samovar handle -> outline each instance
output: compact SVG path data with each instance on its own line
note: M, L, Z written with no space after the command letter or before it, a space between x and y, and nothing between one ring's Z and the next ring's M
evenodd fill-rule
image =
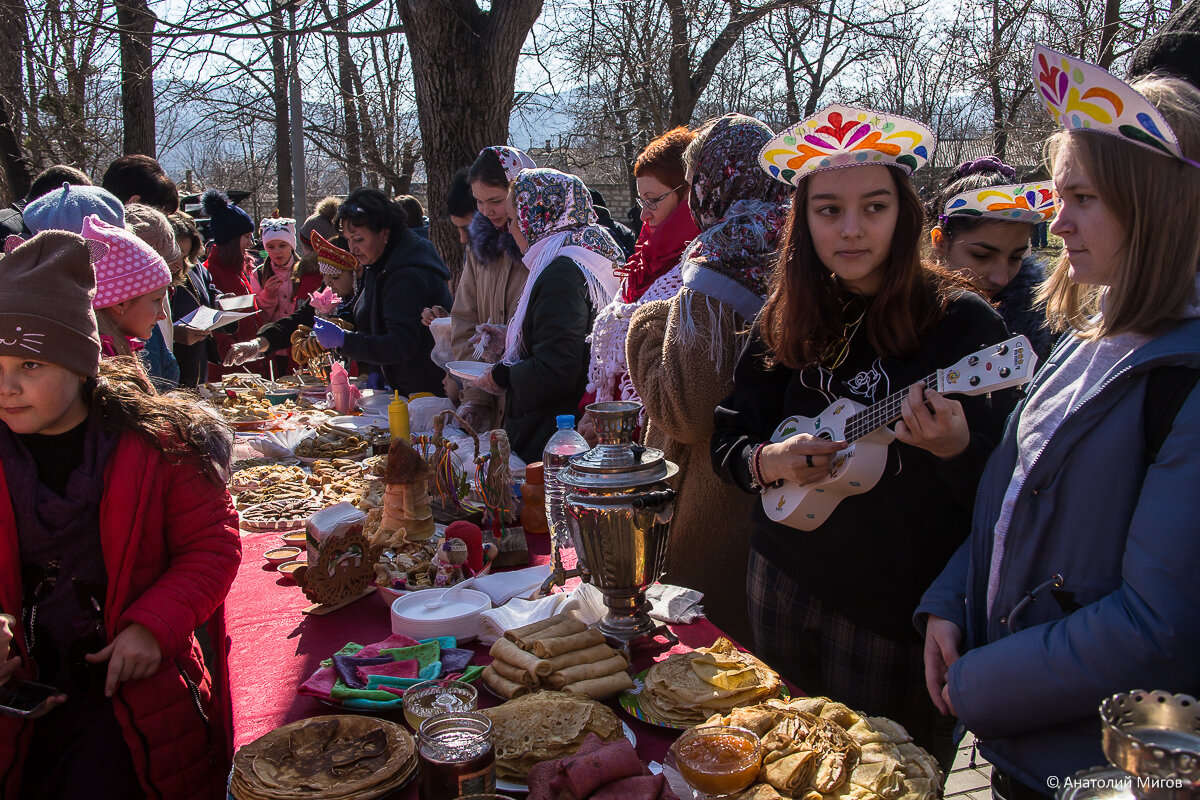
M676 491L670 488L648 492L635 498L631 501L631 505L635 508L641 510L651 507L662 506L674 500L676 496Z

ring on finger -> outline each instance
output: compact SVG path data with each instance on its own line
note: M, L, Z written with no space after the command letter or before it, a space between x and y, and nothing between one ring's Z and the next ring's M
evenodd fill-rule
M813 459L811 454L806 454L805 457L807 467L812 468L815 466Z

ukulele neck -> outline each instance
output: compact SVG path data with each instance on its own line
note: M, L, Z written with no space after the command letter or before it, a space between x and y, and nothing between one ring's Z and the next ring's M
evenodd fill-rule
M851 444L857 440L865 437L877 430L900 419L903 399L908 395L909 387L890 395L848 418L844 431L844 440ZM940 376L942 371L938 370L922 380L926 387L940 391L941 387Z

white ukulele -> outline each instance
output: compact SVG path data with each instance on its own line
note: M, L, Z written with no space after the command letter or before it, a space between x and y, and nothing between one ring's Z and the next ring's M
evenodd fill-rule
M804 432L831 441L845 441L850 446L836 455L829 479L803 487L789 482L767 488L762 495L764 510L771 520L799 530L810 531L822 525L844 497L867 492L876 485L886 466L888 447L896 435L887 426L901 418L901 404L908 391L908 387L866 407L848 399L837 400L816 418L792 416L782 422L771 437L772 442L780 442ZM1026 337L1017 336L964 358L950 368L938 370L924 380L926 386L944 394L976 395L1025 384L1032 376L1037 357Z

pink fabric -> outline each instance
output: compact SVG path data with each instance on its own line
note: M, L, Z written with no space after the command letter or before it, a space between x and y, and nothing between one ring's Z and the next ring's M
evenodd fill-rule
M133 233L104 222L96 215L90 215L84 220L82 234L84 238L105 243L109 248L108 253L95 262L97 289L92 308L101 309L165 288L171 283L171 273L163 258Z

